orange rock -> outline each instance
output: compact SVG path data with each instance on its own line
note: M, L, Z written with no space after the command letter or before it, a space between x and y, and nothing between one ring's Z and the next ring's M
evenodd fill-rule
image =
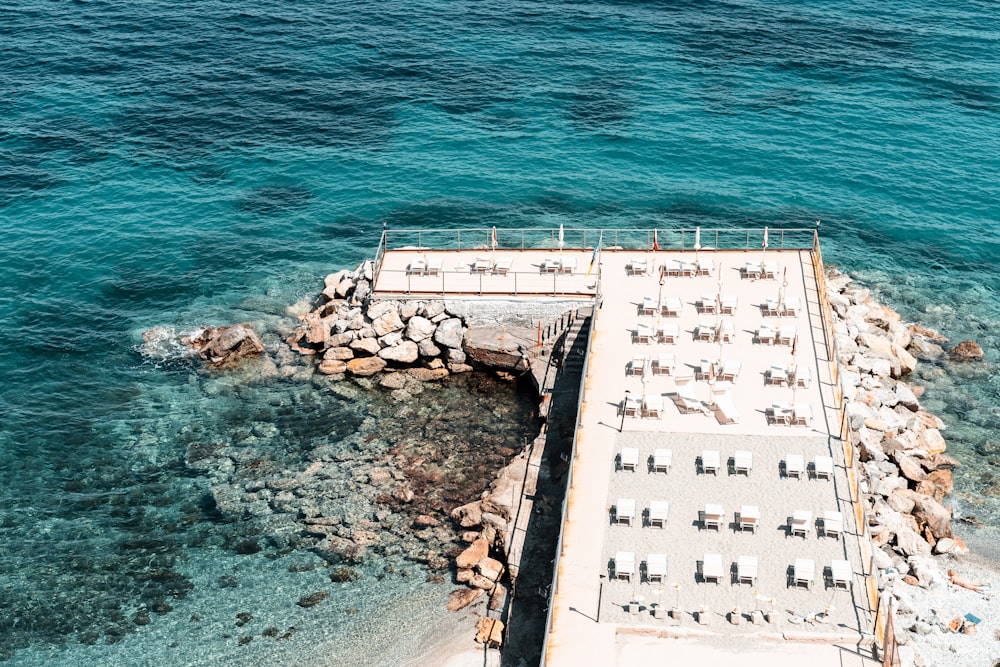
M464 608L475 602L478 598L484 594L484 590L478 589L460 588L452 591L449 597L447 608L450 611L456 611Z

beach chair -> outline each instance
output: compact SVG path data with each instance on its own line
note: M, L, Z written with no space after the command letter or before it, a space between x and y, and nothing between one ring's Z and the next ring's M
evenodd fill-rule
M652 472L662 472L667 473L672 465L672 450L668 449L655 449L652 458Z
M830 568L831 576L831 587L836 588L842 588L849 591L853 575L850 562L846 560L832 560Z
M501 259L496 262L493 268L493 275L504 276L508 274L512 266L512 259Z
M716 416L720 424L726 425L738 423L740 419L740 414L737 410L735 404L728 395L723 395L715 398L714 404Z
M804 584L807 589L810 589L815 577L815 563L813 559L796 558L793 565L793 586L798 586Z
M751 556L740 556L737 561L737 584L748 583L755 586L758 574L758 561L757 557Z
M704 450L701 455L700 459L701 463L701 473L705 474L711 473L716 476L720 465L720 461L721 459L719 450Z
M778 366L772 366L767 372L765 379L765 383L768 385L772 385L781 386L787 383L788 376L785 368Z
M742 366L742 362L735 360L725 360L722 364L722 370L718 379L724 381L734 382L740 373Z
M641 400L635 397L627 396L622 403L622 412L624 416L631 417L637 416L641 406Z
M811 382L811 370L809 366L796 365L794 375L794 382L801 387L808 387Z
M712 396L721 396L728 395L729 390L732 388L733 384L731 381L724 381L718 380L718 374L714 383L710 385Z
M656 332L656 339L658 343L663 343L672 344L676 343L680 332L678 324L674 323L662 323Z
M775 344L780 345L791 345L796 335L796 327L792 325L784 325L779 328L775 340Z
M696 380L708 380L714 378L714 362L702 359L695 369L695 376Z
M801 307L799 298L795 297L790 297L785 300L780 314L784 316L796 317Z
M694 397L693 388L687 385L679 386L674 399L679 411L683 414L698 412L703 412L703 407L701 401Z
M651 500L648 513L649 524L651 527L659 525L663 529L668 519L669 509L669 502L665 500Z
M638 323L635 330L633 332L633 343L638 344L649 344L654 334L653 328L651 325L643 323Z
M714 272L715 266L713 257L699 256L696 262L697 271L697 275L702 276L709 276Z
M718 531L721 530L721 526L723 521L723 514L724 514L722 506L718 504L706 504L704 511L702 524L704 529L714 528Z
M540 267L540 273L554 273L558 272L560 265L559 259L555 257L550 256L545 257Z
M705 583L714 580L716 584L720 583L723 576L722 555L717 553L705 553L702 563L702 578Z
M632 360L628 363L626 374L632 376L642 376L645 371L646 364L648 360L648 356L639 354L633 356Z
M811 422L812 414L811 405L807 403L797 403L792 406L791 415L791 421L792 425L807 425Z
M785 476L790 478L791 477L801 478L804 472L804 456L797 454L790 454L786 456L785 463Z
M630 470L636 472L639 461L639 449L626 447L621 449L620 458L620 470Z
M571 274L574 272L576 264L576 259L572 257L568 257L560 259L559 263L558 272L563 273Z
M838 511L825 511L823 515L823 536L839 538L843 532L843 514Z
M632 499L619 498L616 503L615 508L615 524L625 524L629 526L633 525L635 514L636 501Z
M638 315L643 316L650 316L654 315L657 307L656 301L651 297L643 297L641 304L638 307Z
M662 395L657 394L643 396L641 410L641 416L647 418L662 418L663 402Z
M652 361L651 365L652 375L669 375L674 365L675 360L674 355L666 353L658 353L657 358Z
M697 312L700 314L716 314L716 300L714 296L703 296L695 302Z
M833 471L833 462L832 457L823 455L817 455L814 460L813 468L814 476L818 479L823 478L832 479Z
M776 333L774 329L766 326L761 326L757 331L757 343L771 345L775 342Z
M743 268L743 278L756 279L761 278L762 269L761 264L756 262L747 262Z
M646 260L637 258L631 258L627 267L627 274L632 276L641 275L645 275L647 272L647 265Z
M701 341L714 342L716 339L718 332L715 323L709 322L702 322L697 326L696 335L697 340Z
M768 298L766 299L762 309L763 311L763 315L767 317L774 317L779 316L780 312L779 306L779 302L775 299Z
M423 275L426 270L426 263L424 259L420 258L414 258L409 263L407 267L407 275Z
M735 325L733 321L725 318L721 323L719 334L723 343L732 343L735 337L736 331Z
M646 579L648 583L659 582L663 582L667 573L667 558L666 554L648 554L646 561Z
M635 557L634 552L624 552L618 551L614 558L614 578L619 579L624 579L630 581L635 572Z
M492 268L492 263L489 257L477 257L471 267L471 273L488 273Z
M805 539L813 517L812 512L807 510L795 510L789 522L789 536L801 535Z
M792 415L792 409L790 405L786 404L775 404L770 408L768 408L770 415L770 421L772 424L791 425Z
M760 511L759 506L749 505L742 505L740 511L738 524L740 531L749 530L755 534L760 523Z
M780 272L780 267L778 263L773 261L764 261L761 266L761 270L760 277L767 279L775 279L777 274Z
M753 465L753 459L752 452L747 450L737 450L734 452L733 465L734 474L745 473L748 477Z
M736 296L728 295L723 295L721 298L721 315L733 315L738 305L738 299Z
M660 305L660 314L664 317L678 317L682 309L683 305L679 298L675 297L667 297Z
M439 276L443 268L443 258L431 258L427 260L425 267L425 274L429 276Z

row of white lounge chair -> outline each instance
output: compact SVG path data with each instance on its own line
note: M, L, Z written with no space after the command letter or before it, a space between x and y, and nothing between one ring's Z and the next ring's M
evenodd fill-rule
M827 455L816 455L807 469L804 454L788 454L778 468L780 473L782 469L785 477L801 479L809 473L816 479L833 479L833 458ZM652 473L668 473L673 464L673 450L664 448L657 448L647 459L647 470ZM733 475L742 473L749 475L753 468L753 452L748 450L736 450L729 460L729 469ZM721 464L721 453L717 450L703 450L695 460L701 474L717 474ZM637 472L640 460L639 448L623 447L618 457L618 470Z
M661 323L656 325L639 321L632 331L632 343L637 344L647 344L658 343L675 344L679 339L681 331L676 323ZM732 343L737 333L735 323L730 319L723 319L717 322L700 322L691 333L693 340L701 342L715 342ZM785 325L775 328L768 325L761 325L754 334L754 339L758 344L791 346L796 338L798 329L793 325Z
M710 255L699 255L694 260L680 259L671 259L656 267L661 275L681 277L710 276L715 272L714 258ZM775 279L780 271L779 263L772 260L756 261L749 261L740 269L741 275L746 278L757 279L761 278ZM626 266L627 275L638 276L649 275L651 269L655 267L655 263L643 258L632 257Z
M756 586L759 569L759 562L757 557L743 555L730 565L730 582L734 584L748 583ZM803 584L808 590L815 581L815 563L813 559L797 558L787 570L789 587L797 587ZM825 580L830 588L838 588L849 589L852 581L853 571L849 561L836 559L824 570ZM701 582L706 583L714 581L717 585L724 579L723 555L716 553L705 553L702 561L697 564ZM648 554L643 567L645 581L652 583L665 583L668 570L666 553ZM616 579L632 580L637 574L635 552L618 551L611 564L611 576Z
M743 505L738 512L734 513L733 529L738 532L750 531L756 534L761 522L761 513L758 505ZM817 537L840 537L843 532L844 521L843 514L838 511L826 511L815 522ZM633 526L636 518L636 500L629 498L619 498L610 510L611 524ZM725 522L725 511L721 505L707 502L703 510L699 511L699 523L701 529L713 528L720 531ZM785 525L789 537L798 535L805 538L813 521L813 513L808 510L795 510ZM669 500L651 500L645 514L645 525L652 527L665 527L669 514Z
M679 317L684 303L678 297L669 297L659 300L650 296L645 296L637 306L637 312L639 316ZM703 296L696 300L694 305L698 314L733 315L738 305L738 298L731 295L717 295L715 296ZM801 301L796 297L790 297L780 301L776 299L767 299L760 307L764 316L783 317L795 317L801 309Z

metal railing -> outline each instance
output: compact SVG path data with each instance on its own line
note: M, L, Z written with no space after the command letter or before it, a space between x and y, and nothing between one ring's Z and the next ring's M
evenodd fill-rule
M607 228L487 228L457 229L383 229L376 257L377 266L385 250L404 249L462 250L487 249L494 247L501 250L558 249L573 250L592 249L599 244L606 250L623 250L654 249L654 243L660 250L694 250L697 246L703 250L759 250L763 248L765 229L767 234L767 247L774 249L809 249L814 247L816 230L812 228L679 228L635 229Z

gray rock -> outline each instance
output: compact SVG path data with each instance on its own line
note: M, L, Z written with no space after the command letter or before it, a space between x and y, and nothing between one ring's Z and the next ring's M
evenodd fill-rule
M383 336L389 333L400 331L404 328L404 324L395 308L382 314L377 318L373 318L372 327L377 336Z
M901 523L896 529L896 545L897 551L906 556L931 556L931 547L922 537L906 525Z
M432 319L440 315L445 313L445 306L443 302L439 301L430 301L423 307L423 316L428 319Z
M416 361L418 357L418 351L417 344L412 341L401 341L398 345L384 348L378 352L378 356L385 360L403 363L412 363Z
M414 315L409 319L405 333L406 338L418 343L431 337L435 331L435 325L429 320L423 317Z
M441 349L434 344L432 338L428 338L418 342L418 351L421 356L427 358L433 358L438 357L441 353Z
M403 340L403 336L402 332L396 331L384 335L378 338L379 344L383 347L394 346Z
M919 402L913 391L907 384L901 382L896 385L895 390L896 402L905 407L911 411L915 411L919 409Z
M456 318L449 318L440 323L434 335L435 342L446 347L457 348L461 348L465 334L465 330L460 319Z
M465 352L460 349L454 348L447 348L447 359L449 363L463 364L466 362L467 356Z
M368 318L373 321L379 318L386 313L397 310L399 305L394 301L389 300L385 301L380 301L373 303L368 307L367 314Z
M361 338L355 340L350 343L349 348L355 351L364 353L370 356L378 353L381 348L381 346L376 338Z
M404 321L408 321L419 313L423 304L418 301L409 300L401 303L400 306L400 316Z

